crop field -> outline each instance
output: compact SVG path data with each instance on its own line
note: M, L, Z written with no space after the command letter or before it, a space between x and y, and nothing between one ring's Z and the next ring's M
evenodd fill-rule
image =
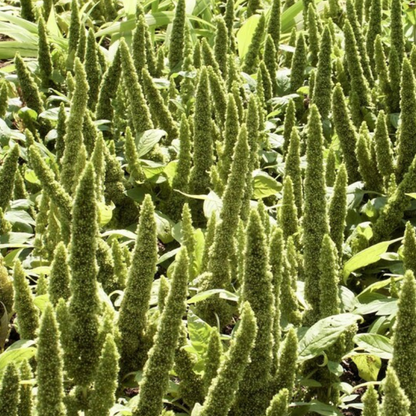
M416 4L391 0L4 0L0 1L0 416L416 416Z

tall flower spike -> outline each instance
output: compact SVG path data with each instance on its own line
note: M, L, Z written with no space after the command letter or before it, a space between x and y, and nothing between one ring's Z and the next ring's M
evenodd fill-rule
M309 56L309 61L313 67L317 66L318 61L318 57L319 51L323 52L320 48L320 38L317 21L318 17L313 3L310 2L307 8L307 26L308 40L309 48L308 46Z
M304 81L304 73L306 66L306 46L303 33L301 31L296 42L295 52L294 52L291 65L291 73L290 77L291 89L292 91L296 91L303 85Z
M83 137L82 133L83 127L83 121L87 105L89 89L85 71L82 63L76 57L75 62L75 90L72 97L70 113L68 118L65 139L65 149L62 159L61 182L66 192L72 194L76 180L75 176L76 162L77 158L83 143Z
M175 16L173 20L172 29L170 39L169 55L168 56L169 61L169 65L171 72L175 71L177 67L180 68L179 66L183 60L184 38L184 30L186 19L186 7L185 0L178 0L178 2L175 11Z
M296 109L294 101L290 99L288 104L286 110L284 121L284 125L283 138L284 136L283 153L284 157L285 157L289 148L290 141L293 127L295 127L296 121Z
M248 0L247 5L247 17L249 17L255 14L260 8L261 10L261 0Z
M331 109L332 73L331 58L332 48L331 35L328 26L326 26L323 33L320 46L317 71L316 76L316 81L313 94L313 101L317 106L322 119L324 120L328 118Z
M157 123L161 128L167 132L167 139L166 143L169 143L178 136L178 131L173 118L171 114L166 106L162 97L159 91L154 84L152 79L149 73L145 67L142 72L143 85L147 100L149 103L152 114L156 117L155 124Z
M208 80L208 73L207 68L201 68L195 101L194 126L194 150L193 159L194 165L190 175L189 190L192 194L204 194L209 192L210 180L209 173L213 160L213 147L210 104L210 98ZM201 214L196 211L201 209L201 203L192 205L194 218L198 218ZM200 221L196 221L198 226Z
M59 332L53 308L51 304L47 304L42 316L40 327L36 359L37 363L36 371L37 385L37 403L36 408L39 415L52 416L64 416L66 413L63 403L64 394L63 381L63 365L61 348L59 342Z
M358 136L350 118L343 91L340 84L336 84L332 97L332 108L335 130L339 138L344 159L349 179L352 183L362 179L358 171L358 163L355 154L355 149Z
M225 122L225 118L227 103L224 84L220 76L216 73L212 67L208 67L209 82L214 105L215 107L215 112L217 123L218 125L223 126Z
M26 104L26 106L34 110L38 115L44 111L44 107L39 93L39 89L25 63L18 52L17 52L15 56L15 64L23 98Z
M68 30L68 49L67 68L69 71L73 69L74 60L78 44L80 31L82 27L80 23L79 10L78 0L72 0L71 3L71 9L70 7L71 13L70 22Z
M391 43L394 47L397 52L399 58L400 64L403 60L405 49L405 45L403 33L402 10L402 2L399 0L393 0L391 4L391 12L390 16L391 20L390 28L391 30L390 35Z
M51 268L51 273L49 279L49 299L52 304L56 305L61 297L65 300L68 300L70 296L70 272L67 257L67 251L65 247L64 243L60 242L56 248Z
M277 63L276 61L277 55L276 49L272 38L269 33L266 38L264 50L264 54L263 59L271 80L273 93L273 97L278 95L278 87L276 79ZM275 0L275 2L279 1L279 5L281 0Z
M384 381L384 397L383 402L381 408L381 415L407 416L411 416L410 409L410 403L400 383L395 371L392 366L389 365L387 369L386 377Z
M287 389L283 389L279 391L279 393L274 396L271 402L269 407L266 412L266 416L287 416L288 408L288 402L289 396L288 398L289 393Z
M168 387L169 373L173 364L175 349L177 344L182 323L182 317L185 312L186 308L185 300L187 295L188 275L189 262L186 248L182 248L178 255L176 266L173 273L171 289L168 296L154 340L153 346L149 352L148 359L143 371L143 378L140 384L140 396L137 406L133 411L133 416L145 415L150 416L159 416L162 410L163 404L163 397Z
M86 51L85 60L85 69L86 77L89 87L88 108L94 111L97 103L99 90L100 80L101 76L99 63L98 58L97 46L94 33L91 28L88 32Z
M294 236L297 242L298 238L297 234L298 232L298 217L297 208L294 199L294 190L293 183L290 176L285 176L283 184L283 192L282 205L280 213L280 227L282 228L283 232L284 239L287 240L289 236Z
M256 318L258 331L254 347L250 354L251 362L247 367L244 374L244 382L237 393L234 405L237 413L246 414L264 413L268 405L268 398L267 387L270 380L269 376L272 362L272 345L273 339L272 335L274 310L274 300L272 292L271 277L268 267L268 250L263 226L257 210L253 209L250 213L247 228L247 233L244 274L242 292L242 301L250 303Z
M229 249L232 245L234 236L238 227L239 213L242 205L249 157L249 149L247 139L247 131L244 124L241 128L234 151L234 155L230 175L223 196L223 207L220 214L221 220L216 229L214 242L210 254L210 260L208 270L212 273L212 277L207 283L207 289L224 288L229 284ZM200 304L200 309L209 322L216 323L217 319L215 313L220 313L220 309L228 306L225 302L217 297L213 296ZM229 320L229 316L225 316L221 319ZM228 322L220 321L222 326ZM228 310L223 313L227 315Z
M374 43L377 35L382 33L381 32L382 8L381 0L372 0L371 3L370 19L366 39L366 48L372 70L375 70L374 55Z
M336 172L336 158L334 148L333 146L330 146L327 156L325 168L326 182L327 187L333 187L335 182Z
M125 141L124 145L126 158L131 177L138 182L143 182L146 178L139 160L139 158L134 140L132 134L130 127L127 127L125 135Z
M321 319L340 313L338 289L339 277L338 254L335 245L327 233L322 240L322 246L320 256L319 272L320 272L319 286L320 292L320 309Z
M50 48L44 19L40 15L38 22L38 60L40 72L42 83L43 88L48 88L50 83L50 78L52 74L53 68Z
M222 16L218 16L216 22L216 31L214 47L214 52L215 58L218 63L219 68L221 72L223 79L227 79L227 61L228 43L229 45L228 37L228 33L226 25L224 20Z
M273 385L273 391L279 391L282 389L288 389L288 397L292 397L297 367L298 347L298 341L295 328L290 328L282 345L281 349L279 366Z
M94 387L90 397L90 408L86 415L89 416L110 416L110 410L113 406L116 398L115 393L117 388L118 366L118 361L119 355L112 334L107 334L100 358L96 376L94 382Z
M154 214L154 207L150 195L146 195L142 206L137 233L137 238L133 255L132 264L129 269L127 283L120 309L118 325L120 330L121 338L120 346L121 362L121 373L124 374L132 369L136 368L136 361L145 360L147 351L143 351L143 338L147 326L146 315L148 310L152 283L156 272L157 250L156 224Z
M0 386L0 414L3 416L18 416L19 390L18 386L20 379L18 371L15 363L12 361L7 364L4 372Z
M136 72L139 78L141 78L141 73L143 69L146 65L146 58L145 43L146 45L145 36L145 20L144 16L141 12L137 18L135 32L134 30L132 41L132 55Z
M410 166L402 181L396 188L393 186L390 191L388 200L386 205L373 227L373 243L382 241L383 239L387 239L391 234L400 224L402 222L403 214L409 203L409 198L405 193L413 192L416 179L416 156Z
M329 214L330 236L332 240L335 244L340 258L342 258L344 238L344 232L347 213L347 189L348 179L346 169L344 164L341 164L338 171L331 201L329 207Z
M31 0L22 0L21 3L20 16L24 19L31 22L35 22L34 8L33 4Z
M285 176L290 176L292 180L294 190L295 200L299 217L302 215L302 207L303 203L302 190L303 187L302 182L302 175L300 163L300 139L299 134L296 127L292 127L291 136L288 152L286 157L285 166Z
M172 181L172 192L169 203L169 210L174 220L179 220L183 205L185 201L185 197L180 193L175 190L178 190L184 192L188 191L190 171L192 162L189 124L185 115L183 113L181 120L179 139L179 154L177 167L175 175Z
M308 122L307 149L306 157L307 161L307 166L305 175L304 192L304 232L303 236L304 252L305 282L305 289L306 299L312 308L310 312L310 323L315 323L319 316L319 289L316 281L319 267L319 259L317 255L320 251L323 237L328 231L328 225L326 205L326 196L325 177L323 159L323 137L320 117L316 105L312 105L311 111Z
M39 313L33 301L33 296L27 279L26 279L24 270L19 260L17 260L14 265L13 275L14 297L14 310L16 311L19 325L19 332L21 339L34 340L36 335L36 332L39 326Z
M98 297L97 282L97 270L96 255L98 227L97 220L97 207L95 193L95 184L93 167L90 161L86 167L76 190L72 216L72 231L69 262L71 273L71 296L69 306L69 312L72 317L71 336L75 360L71 363L71 367L67 369L69 374L73 378L76 385L85 386L91 383L98 363L99 349L98 327L99 329L98 315L100 304Z
M279 357L278 356L281 335L280 320L280 289L282 280L283 262L283 251L284 247L283 238L283 231L279 228L275 227L272 231L271 235L269 255L270 268L272 275L272 280L274 300L274 308L273 335L274 343L273 341L272 375L274 376L277 370Z
M362 416L379 416L379 410L378 395L373 385L371 383L367 389L366 393L362 396L363 410Z
M78 44L77 46L76 55L80 60L80 61L84 63L85 59L85 55L86 49L87 40L86 29L82 27L80 27Z
M116 53L111 64L108 68L103 77L103 79L100 85L98 99L96 114L96 119L98 120L102 119L113 120L113 108L111 102L114 97L114 92L117 90L120 80L121 59L120 48L118 48Z
M256 72L258 64L259 53L263 39L265 30L265 17L264 12L260 18L257 25L251 41L246 54L244 58L244 62L242 67L242 71L248 74L253 74Z
M403 254L403 258L404 266L405 270L410 270L416 273L416 241L415 230L411 223L407 221L404 237L403 243L404 247Z
M355 124L358 125L358 116L361 111L361 107L367 107L370 103L370 97L368 83L364 76L353 31L349 20L347 19L344 25L345 47L346 58L351 79L351 90L357 97L357 103L353 109L353 116L357 113Z
M31 416L32 414L33 401L32 396L32 384L21 384L19 391L19 398L18 413L17 411L18 416ZM30 365L26 358L20 365L20 380L28 382L34 378Z
M398 379L406 395L410 401L410 414L414 414L416 407L416 362L413 352L413 346L416 342L416 310L415 306L416 298L416 283L414 275L412 271L408 270L405 274L398 303L398 310L395 327L394 327L393 346L394 351L390 366L394 369Z
M221 363L222 347L220 335L218 329L214 327L211 331L209 342L207 349L207 356L203 379L206 393L207 393L213 379L217 376L219 368Z
M359 166L359 171L364 181L366 189L372 191L381 192L382 188L382 180L377 172L376 161L373 157L372 146L373 148L373 143L368 130L367 126L365 122L363 122L360 129L359 136L356 146L356 154Z
M224 149L223 154L219 161L219 165L220 175L222 180L224 184L226 184L230 169L232 161L232 155L235 144L238 134L239 130L239 126L238 113L234 97L232 94L228 94L228 98L227 105L225 122L224 139Z
M401 62L399 61L399 57L396 50L393 44L390 49L389 58L389 64L388 68L389 70L390 88L386 97L389 111L396 112L400 112L401 107L400 97L401 99Z
M127 91L130 103L131 103L131 115L133 124L136 134L138 134L153 128L153 124L151 120L150 113L141 88L134 66L132 58L123 38L120 42L121 60L123 72L123 76L128 87Z
M416 154L416 144L413 139L413 134L416 128L416 121L413 116L416 111L416 95L415 78L409 61L406 57L403 61L401 88L401 124L398 141L397 152L397 170L396 174L398 183L402 180L404 175L408 170L411 163Z
M243 379L244 372L249 361L249 357L255 341L257 332L256 319L254 314L248 302L245 302L242 307L242 318L239 326L224 359L221 364L216 377L212 382L209 389L201 411L201 416L227 416L233 401L235 393L238 390L240 383Z
M12 198L16 172L18 167L19 151L19 145L14 145L9 151L3 162L3 166L0 172L0 208L4 211L9 204Z
M220 75L220 71L218 63L216 60L214 53L206 38L203 38L201 42L201 52L203 65L207 67L211 66L218 75Z
M378 114L374 138L375 145L377 164L378 170L384 179L384 183L386 184L391 174L394 173L394 157L391 143L387 126L385 113L382 109Z
M273 41L274 45L276 51L279 50L280 40L281 16L281 0L273 0L270 11L268 24L267 27L267 32L271 37Z
M356 9L358 5L356 1L351 0L347 0L346 7L347 17L351 25L357 45L357 48L359 52L362 66L364 74L370 85L373 85L374 83L372 72L370 66L369 58L367 52L363 36L361 25L359 22Z
M34 146L30 146L29 151L29 159L34 171L39 179L45 192L58 207L61 213L66 220L70 220L71 218L72 200L68 193L63 189L60 183L56 181L53 172L45 162L42 157L38 148Z

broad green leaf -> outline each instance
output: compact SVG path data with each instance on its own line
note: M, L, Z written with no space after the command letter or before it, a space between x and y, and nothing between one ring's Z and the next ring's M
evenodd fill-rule
M152 129L144 132L136 136L135 140L138 154L138 157L141 157L145 155L160 141L162 137L166 135L166 131L157 129Z
M212 289L210 290L204 291L197 294L191 298L187 301L188 304L197 303L202 301L216 294L220 294L220 298L233 301L238 302L239 297L235 294L225 290L226 289Z
M255 170L253 173L253 195L254 199L262 199L275 194L279 192L282 188L282 184L278 182L272 177L267 173L260 170Z
M247 52L253 36L257 26L260 19L260 15L253 15L245 21L237 33L238 51L240 59L244 58Z
M34 246L28 241L33 237L33 234L27 233L10 232L9 234L0 236L0 248L15 248L30 247Z
M167 216L161 212L159 211L155 211L155 215L157 231L158 238L165 244L166 244L174 240L172 234L172 227L174 226L174 222Z
M0 355L0 378L1 378L6 367L9 363L13 361L17 364L23 360L32 358L36 352L36 348L32 346L36 343L31 340L19 340L14 343L1 354Z
M208 195L206 197L203 205L203 209L205 217L208 219L211 217L213 211L214 212L216 213L217 219L219 219L223 204L221 199L214 191L210 191Z
M9 331L9 313L6 308L3 302L0 301L0 305L1 305L3 310L3 314L0 319L0 351L3 350L5 344L8 337Z
M43 295L37 296L34 298L34 302L35 306L37 306L42 313L43 313L46 306L49 301L49 295L47 294Z
M355 355L351 357L351 358L358 368L359 376L366 381L376 381L378 376L379 371L381 368L381 360L378 356L366 354L360 355Z
M102 234L101 233L101 237L115 236L120 237L124 237L130 240L131 240L135 241L137 237L136 234L130 231L126 230L122 229L124 230L111 230L107 231Z
M350 274L356 270L360 269L369 265L375 263L380 260L380 256L386 252L388 248L391 244L402 240L402 237L396 239L379 243L368 248L358 253L352 257L344 264L343 271L343 279L345 284Z
M321 320L308 329L302 338L299 343L299 348L298 361L302 362L320 355L329 347L334 344L339 337L346 329L357 321L362 318L356 314L346 313L328 317Z
M176 256L180 249L180 247L177 248L172 250L166 253L159 258L156 264L160 264L172 257Z
M383 359L391 359L393 352L393 347L390 339L382 335L376 334L364 333L355 335L354 340L355 344L366 351Z
M6 212L4 215L5 219L8 221L12 224L17 223L21 223L29 225L35 225L35 221L26 211L22 210L11 210Z
M99 224L102 228L103 227L108 224L111 220L112 219L113 211L115 208L114 202L110 204L112 205L107 205L103 202L99 202L97 203L99 215Z
M210 337L211 331L212 329L210 325L197 316L190 310L189 310L187 318L188 327L188 331L191 343L197 353L202 357L206 352Z
M411 197L412 198L416 199L416 193L406 193L406 195Z
M314 412L320 415L327 416L342 416L342 414L336 407L320 402L316 400L312 400L312 401L308 403L300 402L294 402L295 409L290 413L293 415L304 415L310 412ZM296 411L298 406L304 407L300 412Z

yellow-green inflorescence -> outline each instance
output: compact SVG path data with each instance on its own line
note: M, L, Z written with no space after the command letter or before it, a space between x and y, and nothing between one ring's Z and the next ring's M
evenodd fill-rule
M287 389L282 389L279 393L274 396L271 402L269 407L266 412L266 416L287 416L288 412L288 402L289 398L288 394L289 394Z
M348 179L345 164L341 164L338 171L331 201L329 207L329 217L330 235L333 242L334 242L340 258L342 258L342 254L344 239L345 222L347 214L347 191Z
M171 287L156 333L153 346L150 351L143 372L143 379L140 384L140 396L137 406L133 411L133 416L159 416L163 407L163 397L168 387L169 376L169 372L173 364L175 349L177 344L182 323L182 317L186 310L186 306L185 302L187 294L188 276L189 262L186 248L183 247L178 255L176 265L173 274Z
M97 269L96 257L98 225L97 220L97 207L95 193L95 176L92 165L89 161L86 167L76 190L72 215L72 228L69 263L71 274L71 297L69 303L69 310L72 320L70 331L73 359L67 369L69 374L73 378L76 385L87 386L91 383L98 363L99 351L99 336L98 332L99 326L98 315L100 307L97 285Z
M256 320L255 315L248 302L245 302L242 307L242 319L224 359L221 364L217 375L212 382L200 413L201 416L227 416L233 402L235 395L243 378L244 372L249 361L249 357L255 341L257 332Z
M12 198L16 172L18 167L19 151L19 146L15 145L10 149L5 158L3 162L3 166L0 172L0 207L4 212Z
M32 390L32 384L20 384L19 395L18 416L31 416L32 414L33 403ZM30 365L27 359L22 361L19 369L21 381L30 382L33 378L33 373Z
M405 270L410 270L414 273L416 273L416 241L415 230L413 226L410 222L407 222L406 225L403 243L403 261Z
M115 394L117 387L117 381L119 368L118 363L119 356L114 338L112 334L107 334L99 361L97 372L95 376L93 390L90 397L90 408L86 415L89 416L110 416L110 410L113 406L116 398Z
M304 253L305 281L305 291L306 299L309 303L312 309L310 311L309 322L314 323L317 319L319 315L319 288L317 284L317 278L319 266L319 258L317 254L320 252L322 240L323 236L328 232L328 224L326 204L326 197L325 176L323 158L323 137L320 117L316 105L312 105L308 123L307 152L307 166L305 175L304 190L304 217L303 221L304 227L303 235Z
M25 272L20 261L16 260L14 267L13 275L14 297L14 309L17 314L19 332L21 339L34 340L39 324L39 312L33 301L33 296L28 281L25 276Z
M184 58L183 54L184 44L184 31L186 19L186 5L185 0L179 0L177 4L175 12L175 16L173 20L172 29L170 39L170 45L168 58L169 60L169 65L171 72L175 72L179 68Z
M272 290L272 277L268 265L268 250L263 226L257 210L253 209L250 213L247 229L247 237L245 253L245 263L242 293L242 300L249 302L256 317L258 331L254 347L251 353L251 362L245 370L244 375L244 382L240 387L236 397L235 410L238 414L254 414L255 412L264 413L268 405L268 385L270 381L270 375L272 360L274 301Z
M401 122L397 148L397 172L396 172L398 183L402 180L416 154L416 145L413 139L413 134L416 128L416 121L413 116L416 110L416 94L415 77L409 61L406 57L403 61L401 88L401 100L400 104L401 108Z
M47 304L42 316L40 327L36 359L37 365L36 369L37 389L37 403L36 408L39 415L52 416L63 416L66 414L63 402L64 393L63 380L63 364L62 355L59 338L59 333L54 311L51 304Z
M10 361L7 365L4 371L0 386L0 414L3 416L18 416L19 393L19 389L18 387L20 379L19 375L18 370L14 361Z
M415 306L416 298L416 283L414 275L412 271L408 270L405 274L403 284L400 293L396 323L394 328L393 343L393 357L390 363L391 367L393 368L402 387L411 404L410 410L410 414L414 415L416 411L416 361L413 354L413 347L416 342L416 310Z
M362 416L379 416L380 412L380 408L378 400L378 394L373 385L369 385L365 394L364 394L362 398L363 406L363 411Z
M142 365L146 357L147 351L143 350L144 346L144 337L147 327L146 315L148 311L152 284L156 272L157 250L156 223L154 213L154 208L150 195L147 195L141 208L140 219L137 231L137 238L133 254L132 266L129 269L127 283L120 309L118 325L120 330L121 336L120 350L121 358L121 373L124 374L131 370L138 368L138 365Z
M384 379L383 388L384 395L383 402L381 408L381 414L384 416L411 416L410 409L410 402L406 395L393 367L388 366L385 381Z

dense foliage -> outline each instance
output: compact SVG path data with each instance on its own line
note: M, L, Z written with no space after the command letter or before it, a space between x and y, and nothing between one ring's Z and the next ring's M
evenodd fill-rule
M176 415L209 416L393 415L416 416L416 139L416 10L398 0L270 0L226 1L46 0L42 2L6 0L0 4L0 394L0 416L171 416Z

